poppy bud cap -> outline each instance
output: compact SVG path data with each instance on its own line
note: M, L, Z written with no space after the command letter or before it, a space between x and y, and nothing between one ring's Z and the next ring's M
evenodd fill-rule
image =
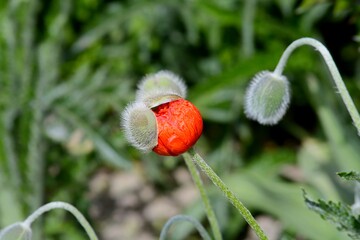
M128 105L125 109L122 114L122 121L121 125L125 131L125 136L130 143L135 147L142 151L147 152L151 150L158 144L157 129L157 123L155 115L144 103L140 102L136 102Z
M162 104L168 102L182 98L186 98L186 86L182 79L178 76L171 72L166 70L162 70L154 74L150 74L144 77L138 85L138 89L136 95L136 101L144 102L147 107L153 108Z

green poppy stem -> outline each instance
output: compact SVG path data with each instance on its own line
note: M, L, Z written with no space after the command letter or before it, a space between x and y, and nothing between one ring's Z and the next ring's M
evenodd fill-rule
M289 45L282 55L274 71L275 74L281 75L292 52L299 47L304 45L308 45L313 47L320 53L324 60L328 68L336 86L338 91L339 92L348 111L358 132L359 137L360 135L360 116L352 99L341 76L333 59L330 53L326 47L322 43L315 39L311 38L300 38Z
M193 180L198 188L204 205L205 209L214 237L215 240L222 240L222 237L218 222L216 218L215 214L209 200L199 173L192 159L192 156L187 152L186 151L183 155L184 158L187 166L192 176Z
M98 240L98 239L95 232L89 223L85 218L80 211L70 204L69 204L65 202L61 202L57 201L59 202L51 202L47 204L46 204L39 208L26 219L23 223L23 225L29 228L34 221L44 213L54 209L63 209L71 213L77 220L84 229L86 232L90 240Z
M211 180L222 192L242 215L246 221L255 232L260 240L266 240L268 239L263 231L254 218L250 212L242 203L236 196L225 184L220 178L212 169L202 158L192 147L188 152L192 159L202 170Z
M168 220L161 231L159 240L165 240L170 228L175 222L186 221L190 223L197 229L201 236L203 240L211 240L211 238L204 227L201 224L198 220L190 216L182 215L176 215Z

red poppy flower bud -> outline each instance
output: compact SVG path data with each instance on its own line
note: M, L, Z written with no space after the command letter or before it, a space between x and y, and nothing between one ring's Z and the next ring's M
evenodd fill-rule
M125 136L130 143L135 147L143 151L147 151L152 150L160 155L171 156L176 156L185 152L194 145L199 138L202 132L203 126L202 118L197 108L191 103L184 99L186 95L186 85L178 76L168 71L160 71L158 73L147 75L138 86L137 96L135 103L128 105L122 115L122 125L125 131Z
M197 108L190 102L184 99L180 99L162 104L153 109L152 109L155 114L157 122L158 138L158 145L153 148L153 151L160 155L171 156L176 156L185 152L194 145L201 135L203 127L202 118Z

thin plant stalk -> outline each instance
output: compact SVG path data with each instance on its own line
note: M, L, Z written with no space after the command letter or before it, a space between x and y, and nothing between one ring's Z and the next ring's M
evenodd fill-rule
M91 240L98 240L98 239L95 232L91 226L85 218L81 213L80 211L70 204L63 202L53 202L46 204L39 208L34 212L23 222L24 226L30 227L33 222L44 213L54 209L63 209L71 213L77 220L84 229Z
M188 152L192 159L201 169L211 180L222 192L229 200L240 213L244 218L249 225L253 229L260 240L266 240L268 239L263 231L254 218L250 212L242 203L237 197L225 184L220 178L212 169L192 147Z
M195 183L200 192L201 198L203 202L205 209L214 237L215 240L222 240L222 237L218 222L212 207L211 206L209 199L205 190L204 185L199 174L190 154L186 152L186 153L183 154L186 164L192 176L193 180Z
M183 215L176 215L167 221L162 230L160 236L159 240L165 240L166 238L166 236L170 228L175 222L182 221L187 221L191 223L198 231L203 239L204 240L211 240L210 236L209 235L205 229L201 224L201 223L194 218L189 216Z
M290 56L295 49L301 46L305 45L309 45L314 47L320 53L324 60L332 76L336 86L351 117L354 125L358 131L358 135L360 135L360 118L359 114L351 97L349 94L347 89L341 76L331 55L327 48L320 42L314 39L310 38L300 38L289 45L281 57L279 61L277 66L274 71L275 74L282 75L282 73Z

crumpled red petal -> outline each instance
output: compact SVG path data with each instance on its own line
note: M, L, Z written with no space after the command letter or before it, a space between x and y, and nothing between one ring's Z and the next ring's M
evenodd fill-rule
M198 109L190 102L184 99L179 99L161 105L153 109L156 116L158 128L158 145L153 148L153 151L160 155L169 156L176 156L185 152L194 145L201 135L203 128L203 123L201 115Z

